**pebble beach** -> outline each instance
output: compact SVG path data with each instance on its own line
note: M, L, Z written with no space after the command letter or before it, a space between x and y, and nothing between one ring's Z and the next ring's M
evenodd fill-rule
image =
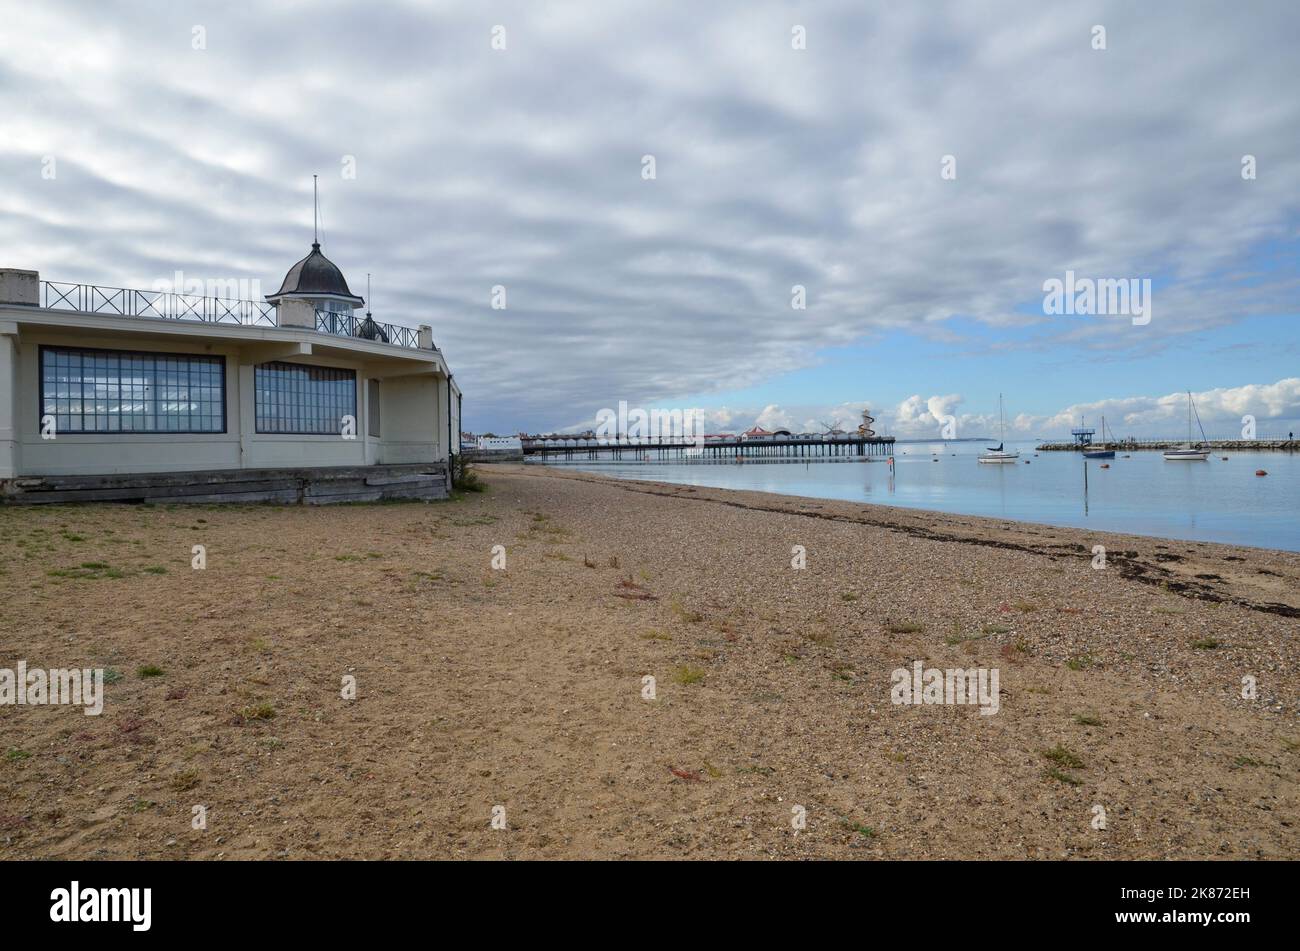
M527 465L480 466L488 490L441 503L300 508L267 506L63 507L0 510L0 667L96 664L118 672L97 718L69 708L0 706L0 858L142 858L1291 858L1300 852L1299 554L1122 535L851 503L612 479ZM1000 696L993 715L967 705L894 703L891 674L922 667L997 670ZM207 569L191 569L191 546L206 545ZM205 830L190 828L196 804L210 817ZM355 677L355 700L339 695L343 677Z

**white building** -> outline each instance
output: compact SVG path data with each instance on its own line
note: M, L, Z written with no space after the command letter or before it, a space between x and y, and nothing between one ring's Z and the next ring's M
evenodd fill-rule
M311 253L289 270L280 289L260 302L42 281L35 271L0 269L0 498L18 502L99 499L332 501L397 497L443 497L449 489L451 453L458 451L461 395L427 325L417 329L380 323L356 311L365 301L351 292L341 271L313 244Z

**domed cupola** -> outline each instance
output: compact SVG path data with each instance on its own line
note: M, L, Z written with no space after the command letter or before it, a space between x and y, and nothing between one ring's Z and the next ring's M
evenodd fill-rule
M342 271L321 252L319 242L313 242L310 254L293 265L287 273L280 289L274 294L265 296L268 302L277 305L283 300L291 299L309 302L315 309L339 312L349 312L353 309L364 305L364 299L351 293Z

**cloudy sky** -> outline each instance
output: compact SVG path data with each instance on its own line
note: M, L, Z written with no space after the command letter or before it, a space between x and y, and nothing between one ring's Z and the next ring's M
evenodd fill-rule
M0 265L38 269L44 278L150 288L182 271L187 279L258 282L267 294L311 244L311 174L321 175L322 246L362 295L370 271L377 319L432 326L465 393L466 426L481 431L549 430L587 424L603 406L705 407L718 428L849 420L865 405L900 436L938 436L938 416L955 415L960 436L985 433L1001 392L1019 433L1059 435L1079 413L1103 414L1120 434L1179 433L1183 410L1174 393L1195 390L1211 433L1234 436L1248 412L1264 434L1300 428L1300 96L1296 96L1300 5L1291 0L1128 2L684 2L210 3L3 2L0 84ZM1151 281L1147 315L1045 314L1044 282L1076 278Z

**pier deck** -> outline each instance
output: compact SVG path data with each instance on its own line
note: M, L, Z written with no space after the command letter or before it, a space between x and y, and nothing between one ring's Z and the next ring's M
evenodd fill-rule
M595 459L603 457L625 459L669 458L717 460L757 458L809 458L839 456L887 456L893 454L895 437L868 437L847 435L807 438L705 440L701 443L694 440L675 441L654 439L636 440L565 439L525 440L522 448L526 457L577 459Z

